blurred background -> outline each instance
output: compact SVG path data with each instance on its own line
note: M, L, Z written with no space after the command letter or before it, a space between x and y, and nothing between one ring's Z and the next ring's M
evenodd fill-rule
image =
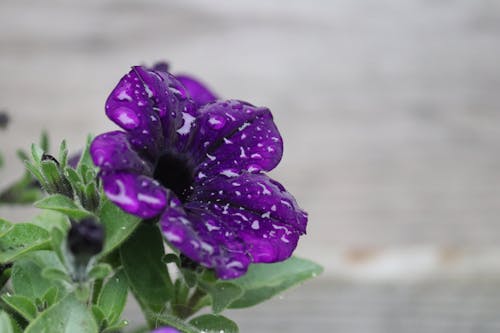
M74 151L80 149L88 132L96 134L116 128L104 115L103 105L109 92L132 65L168 60L173 71L196 74L223 97L242 99L271 108L285 141L283 162L270 174L284 184L310 216L307 235L302 238L296 254L313 259L325 266L325 274L255 309L228 312L244 332L498 332L500 328L500 248L499 243L500 179L500 2L493 0L376 0L279 0L267 1L149 0L143 1L95 0L77 1L0 0L0 108L8 112L12 121L6 131L0 131L0 148L7 163L0 171L0 187L5 187L22 174L22 166L15 158L15 151L37 141L42 128L48 131L55 146L65 137ZM0 206L0 217L23 220L35 213L27 208ZM140 315L133 307L128 310L133 325L141 319Z

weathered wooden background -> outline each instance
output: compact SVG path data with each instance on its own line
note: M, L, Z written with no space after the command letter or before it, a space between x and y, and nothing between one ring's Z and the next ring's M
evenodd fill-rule
M327 272L322 278L254 311L233 314L242 321L242 332L302 332L306 329L318 332L498 332L500 290L498 244L500 226L500 1L491 0L405 0L222 1L98 0L77 1L0 0L0 108L8 110L13 121L7 131L0 132L0 148L10 163L0 173L0 187L21 173L20 164L12 161L16 149L35 142L42 127L49 130L55 144L65 137L76 151L88 132L97 133L114 128L103 114L103 105L108 92L131 65L168 59L176 71L195 73L223 95L271 107L285 140L285 154L281 164L272 174L288 187L311 216L307 234L297 252L323 264ZM0 207L0 216L21 219L32 213L21 208Z

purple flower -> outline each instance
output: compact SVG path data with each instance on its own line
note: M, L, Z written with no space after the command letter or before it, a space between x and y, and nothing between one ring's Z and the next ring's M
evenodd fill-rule
M287 259L296 247L300 235L305 233L307 216L281 184L266 176L263 172L272 170L280 161L283 149L281 137L268 109L237 100L217 100L214 94L201 83L187 76L177 78L159 67L152 69L135 67L123 77L106 101L106 115L124 130L104 133L94 139L90 150L94 162L99 168L105 193L110 200L127 212L145 219L158 217L165 239L185 255L206 267L213 268L221 279L235 278L245 273L250 263L275 262Z
M181 332L176 329L171 327L160 327L151 332L152 333L179 333Z

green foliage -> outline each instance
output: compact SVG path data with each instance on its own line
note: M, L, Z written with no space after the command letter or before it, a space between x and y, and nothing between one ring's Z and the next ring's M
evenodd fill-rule
M163 244L163 239L157 226L143 223L136 229L134 234L121 246L120 250L121 260L131 288L140 303L148 310L154 312L160 312L165 308L166 304L172 297L173 286L166 266L161 260L165 251Z
M116 274L107 281L100 294L97 301L97 305L102 312L109 325L113 325L118 324L126 303L128 292L128 288L127 279L123 270L119 270Z
M10 224L4 220L0 220L0 264L11 262L15 260L23 255L33 251L50 248L50 242L49 233L44 229L36 225L29 223Z
M97 324L92 314L86 305L79 300L72 292L41 314L27 326L25 333L97 333L98 329Z
M190 324L199 329L203 332L210 333L218 333L222 332L227 333L238 333L239 331L237 324L231 320L221 315L206 314L195 318L190 321Z
M68 197L61 194L53 194L38 201L34 203L35 207L45 209L56 211L62 213L71 218L76 219L81 219L92 214L84 209L83 207L79 207L74 201Z
M122 332L127 323L122 316L130 289L144 312L149 327L142 332L161 326L172 326L185 333L238 333L238 325L220 314L226 309L249 307L260 303L322 272L322 267L305 259L293 258L281 263L251 265L247 274L237 280L218 280L213 271L202 267L188 268L182 265L183 261L175 249L166 254L165 242L155 219L144 221L123 211L103 196L102 188L97 180L98 170L94 166L89 153L90 135L76 168L68 166L68 149L65 141L60 144L57 160L45 155L48 150L48 139L43 135L40 145L31 146L31 156L21 151L19 155L25 162L28 172L22 180L0 195L0 202L20 202L21 196L14 193L31 193L35 179L50 194L33 204L42 212L26 223L12 223L0 218L0 333L111 333ZM71 220L79 220L90 215L104 227L105 240L102 252L94 256L88 255L84 258L69 252L66 240ZM210 307L211 313L193 317L203 307ZM30 203L41 197L38 189L38 194L30 197ZM172 283L171 274L177 278Z
M140 224L141 220L135 216L128 214L124 212L111 202L108 200L104 200L104 203L100 213L100 219L105 229L106 240L104 246L103 252L101 254L102 257L109 254L114 250L118 248L132 233Z
M231 308L243 308L253 306L264 301L293 286L318 275L323 271L322 267L309 260L293 257L283 262L271 264L255 264L250 266L248 272L243 276L232 281L234 283L238 285L244 290L244 294L237 300L231 304Z

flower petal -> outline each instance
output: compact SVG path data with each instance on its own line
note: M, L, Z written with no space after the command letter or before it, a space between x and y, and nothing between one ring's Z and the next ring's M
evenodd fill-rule
M234 100L214 102L201 108L197 121L198 127L195 137L190 148L195 154L195 159L200 164L195 173L200 180L204 176L209 176L221 174L236 175L245 170L251 172L270 171L278 164L282 156L283 146L281 137L270 112L267 108L256 107L244 102Z
M186 75L176 75L176 78L181 82L188 92L190 97L194 100L197 105L200 106L214 101L218 98L214 93L198 80L190 76Z
M159 114L153 110L153 105L149 98L147 86L142 81L135 70L133 68L128 74L123 77L107 99L105 108L107 116L120 127L131 134L131 142L134 147L139 150L144 150L152 156L156 156L164 147L164 141Z
M151 218L158 215L163 211L167 204L173 200L179 200L166 189L165 189L157 182L149 177L123 172L104 174L101 177L105 194L111 201L128 213L144 218Z
M140 77L153 104L154 109L157 111L161 119L165 141L165 145L171 149L174 148L178 150L182 150L186 142L188 135L193 127L193 123L196 116L196 105L188 96L188 94L184 87L174 76L167 72L150 70L137 66L133 68Z
M95 165L101 168L101 172L118 171L129 171L148 175L152 174L152 165L140 157L132 147L126 133L119 131L114 131L102 134L96 137L92 142L90 149L90 154Z
M221 176L213 179L195 190L190 202L184 204L185 213L179 214L167 210L161 217L161 225L165 237L185 255L207 267L213 267L220 278L227 279L235 278L244 274L251 262L275 262L284 260L290 257L297 244L300 235L306 232L307 215L299 208L294 199L281 185L264 175L247 173L232 179Z
M160 219L160 224L165 238L185 255L195 261L206 267L213 268L218 276L223 279L229 279L236 278L242 275L246 272L251 261L245 250L245 246L242 240L238 238L238 234L231 231L222 224L218 217L214 215L207 209L201 206L197 208L194 203L191 207L191 211L188 213L172 209L166 210Z

